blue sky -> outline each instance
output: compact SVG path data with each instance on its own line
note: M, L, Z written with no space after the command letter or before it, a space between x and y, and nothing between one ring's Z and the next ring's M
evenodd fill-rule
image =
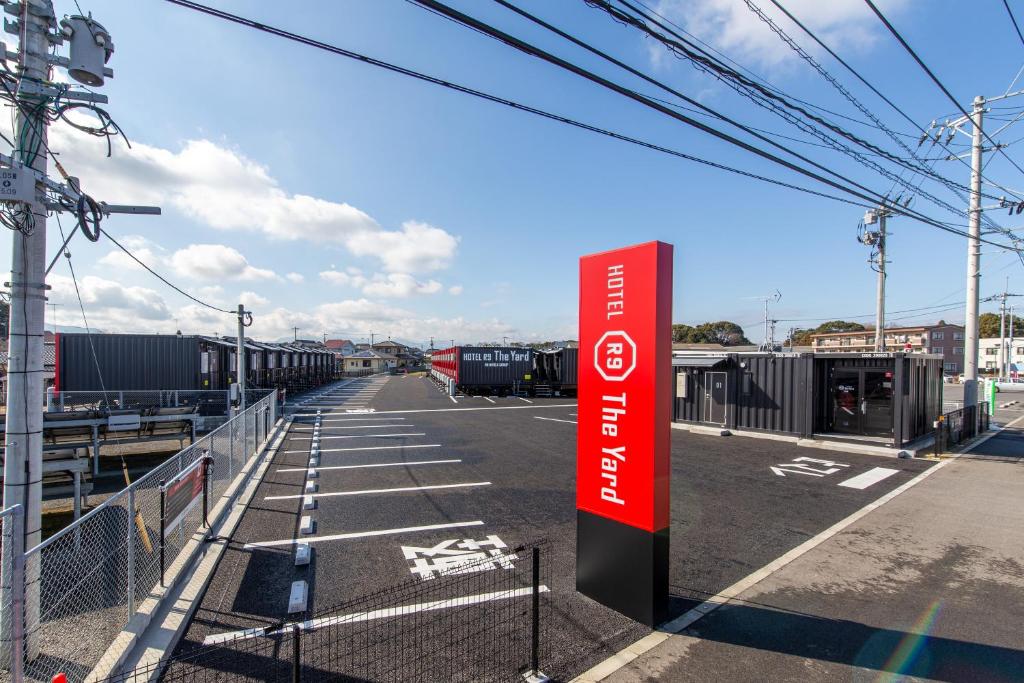
M116 45L106 107L132 140L133 150L117 143L111 159L100 142L57 125L51 146L98 200L162 205L163 217L112 217L104 226L170 279L213 304L232 309L241 298L255 311L254 336L277 339L298 326L303 337L390 335L412 342L574 338L579 255L657 238L676 245L674 317L679 323L731 318L759 340L760 294L783 293L772 314L782 319L846 317L873 313L875 277L867 265L868 249L854 240L863 210L708 168L451 92L158 1L89 0L80 4L108 28ZM286 3L210 1L224 10L705 158L809 187L814 183L400 0ZM1024 51L999 0L972 2L890 0L878 4L965 107L976 94L1002 95L1024 62ZM107 331L233 332L231 317L202 310L116 255L107 241L91 244L77 237L71 249L91 323ZM857 0L789 0L785 4L921 125L953 114L954 108ZM690 31L794 96L865 122L866 118L788 49L738 0L669 0L658 7ZM793 128L581 1L516 3L706 104L754 127L808 139ZM966 240L905 218L891 220L889 310L963 302ZM487 1L452 2L455 6L603 75L650 94L663 94ZM917 132L786 21L779 23L885 123L899 133ZM1024 287L1024 270L1015 255L984 246L982 295ZM845 156L806 144L782 142L882 193L893 183ZM81 324L65 263L50 278L59 323ZM995 156L985 175L1012 189L1024 187L1020 173ZM837 118L848 129L895 153L903 153L876 128ZM913 208L943 221L966 222L919 196ZM991 124L1024 108L1024 97L996 103ZM965 184L968 168L941 160L935 170ZM963 320L960 308L898 321ZM924 187L959 207L963 202L934 182ZM1007 144L1024 135L1024 127L1011 127L998 138ZM1008 228L1016 225L1001 209L991 216ZM71 12L75 4L56 0L57 13ZM50 221L50 254L59 235ZM1006 150L1024 163L1019 144Z

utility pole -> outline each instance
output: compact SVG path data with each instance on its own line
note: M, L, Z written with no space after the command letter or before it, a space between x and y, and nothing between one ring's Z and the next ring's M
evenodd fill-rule
M1014 344L1014 319L1013 306L1009 306L1009 336L1007 354L1009 362L1010 375L1014 372L1013 352Z
M981 244L980 239L982 157L984 97L978 96L973 100L972 120L973 128L971 158L971 176L969 209L967 266L964 365L964 407L976 406L978 401L977 388L979 352L979 292Z
M237 371L237 383L239 394L238 414L244 413L246 407L246 399L245 395L246 387L246 359L245 336L245 328L251 326L252 322L252 313L245 310L243 304L239 303L237 311L237 349L236 353L237 359L236 367Z
M868 262L877 273L876 300L875 351L880 352L885 352L885 315L886 259L887 218L896 215L891 208L883 205L867 211L864 216L862 227L858 235L858 241L874 249ZM877 224L879 228L875 231L867 230L868 226Z
M998 295L1001 301L1000 306L1000 343L998 363L999 378L1002 379L1008 376L1007 367L1011 363L1010 359L1011 355L1008 351L1006 340L1006 327L1007 299L1010 297L1016 297L1022 295L1008 292L1008 279L1003 293ZM1012 307L1010 307L1010 345L1012 349L1013 332Z
M776 290L775 294L770 296L748 297L763 301L764 309L764 340L760 347L760 350L769 352L774 351L774 327L777 320L771 319L769 309L770 303L776 303L781 300L782 296L780 292Z
M34 193L21 229L13 233L9 319L8 374L3 507L20 504L24 512L24 550L32 548L41 542L42 454L44 371L43 365L47 208L40 200L42 193ZM30 79L39 82L50 81L50 66L47 59L51 47L49 30L57 24L51 2L30 2L23 0L20 6L20 44L19 48L20 82ZM13 150L16 159L44 177L47 171L47 120L45 107L38 107L41 97L23 92L19 89L15 139L29 142ZM24 603L25 632L31 632L39 621L40 565L37 561L26 566ZM3 547L3 568L12 567L7 543ZM29 646L29 657L34 656L35 646Z

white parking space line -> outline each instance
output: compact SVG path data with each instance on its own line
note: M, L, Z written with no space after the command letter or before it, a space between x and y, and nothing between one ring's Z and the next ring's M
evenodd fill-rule
M550 421L573 424L577 424L577 422L573 421L560 419L550 418L538 416L534 416L534 419Z
M301 539L289 539L249 543L244 545L242 549L248 549L262 547L272 547L338 540L345 540L428 531L485 525L483 521L476 521L445 523L429 525L368 531L343 533L330 535L306 537Z
M510 410L531 410L551 408L555 408L576 407L576 404L550 404L552 405L508 406L482 407L431 409L383 410L385 411L377 411L375 415L398 414L408 414L442 412L462 412L485 411Z
M522 588L514 590L493 592L422 603L315 619L297 623L302 630L314 630L318 628L412 615L417 613L469 606L485 602L531 596L533 588ZM295 624L286 624L281 628L265 634L265 628L249 629L206 636L203 642L205 646L237 639L290 632ZM546 585L540 585L539 592L544 593L550 590Z
M458 404L458 402L453 396L449 395L450 400L452 400L452 402Z
M843 481L838 484L840 486L862 490L891 476L898 473L899 470L879 467L876 467L868 471Z
M516 397L520 400L525 402L529 404L532 404L533 402L522 397Z
M354 465L322 466L316 468L320 471L335 470L357 469L387 467L455 463L463 462L461 459L449 459L445 460L407 461L387 463L378 463ZM307 468L279 468L277 472L298 472L307 471Z
M321 423L336 422L352 422L359 421L357 422L374 421L387 421L404 420L407 418L401 417L380 418L374 417L368 417L356 418L321 419ZM297 428L293 427L293 430L300 431L308 431L304 428Z
M483 398L493 404L497 403L494 400L489 397L484 396L486 397Z
M401 423L397 424L378 424L356 425L348 426L326 427L322 428L321 432L326 432L330 430L368 429L374 428L378 429L383 428L411 428L415 426L407 423ZM302 430L306 434L307 430ZM311 430L307 431L311 433Z
M386 433L384 434L369 434L347 435L322 436L320 440L335 439L372 438L380 437L381 438L406 437L411 436L424 436L426 433Z
M319 449L320 453L344 452L357 451L390 450L420 448L433 448L440 447L442 444L414 444L410 445L382 446L322 449ZM291 450L283 451L284 454L308 453L310 449L301 449L297 450Z
M433 490L489 486L492 482L486 481L484 482L472 482L453 484L430 485L384 489L373 489L332 492L309 494L316 498L376 494L410 492L426 490ZM264 500L276 500L297 499L304 498L303 494L293 495L266 496Z

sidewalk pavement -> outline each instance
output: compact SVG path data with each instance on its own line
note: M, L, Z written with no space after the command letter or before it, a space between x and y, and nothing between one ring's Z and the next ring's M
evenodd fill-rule
M605 680L612 681L881 681L930 679L948 681L1024 681L1024 428L1010 428L996 435L763 580L678 635L673 635Z

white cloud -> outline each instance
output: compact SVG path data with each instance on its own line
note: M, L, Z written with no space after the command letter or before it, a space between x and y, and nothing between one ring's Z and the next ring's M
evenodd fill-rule
M332 285L342 287L350 287L360 289L365 295L386 298L405 298L415 295L426 295L438 293L443 290L443 285L436 280L420 281L406 273L376 273L369 277L365 276L359 268L347 268L346 271L331 270L321 272L319 275L322 280Z
M117 282L90 275L79 279L79 290L90 326L105 330L111 327L135 329L139 326L146 327L157 321L168 321L173 317L164 299L154 290L142 287L127 287ZM70 307L74 312L71 324L81 325L77 296L72 278L62 275L51 274L46 281L53 288L49 295L51 301Z
M304 277L302 274L295 272L291 272L285 275L285 277L288 280L293 283L300 284L304 282Z
M454 257L458 239L444 230L418 221L406 221L398 231L385 230L367 213L346 203L284 191L266 167L233 150L206 139L188 140L178 152L138 142L107 159L104 140L69 131L65 125L54 125L51 130L51 145L62 154L62 162L88 181L87 191L98 198L117 203L172 205L190 217L221 230L256 231L276 240L307 240L318 245L335 243L346 247L355 255L377 258L387 271L413 273L447 268Z
M254 292L249 291L241 292L240 301L246 308L248 310L252 308L262 308L266 306L271 302L266 298Z
M240 252L229 246L218 244L194 244L177 251L170 258L171 265L180 275L207 280L221 280L225 279L242 281L281 280L279 276L271 270L253 267Z
M771 68L800 60L799 56L766 24L740 0L659 0L657 11L685 27L687 31L710 43L741 63L754 63ZM874 45L884 28L862 0L790 0L784 4L788 10L828 45L839 52L846 50L867 51ZM768 2L757 3L761 10L806 50L814 54L821 51L799 28ZM659 42L647 39L649 51L653 64L660 66L674 62L676 58ZM889 0L878 3L883 11L890 16L908 4L908 0Z
M355 234L346 241L346 245L352 253L358 256L375 256L381 260L386 270L393 272L414 273L440 270L448 267L454 258L458 243L458 238L437 227L417 221L407 221L402 224L402 231L380 231L375 233L363 232Z
M150 267L154 267L165 259L166 253L163 248L140 235L125 235L117 240L130 251L141 261ZM117 247L99 259L98 264L118 269L142 271L143 267Z
M465 288L461 285L455 285L448 288L448 290L451 295L456 296L461 295Z

